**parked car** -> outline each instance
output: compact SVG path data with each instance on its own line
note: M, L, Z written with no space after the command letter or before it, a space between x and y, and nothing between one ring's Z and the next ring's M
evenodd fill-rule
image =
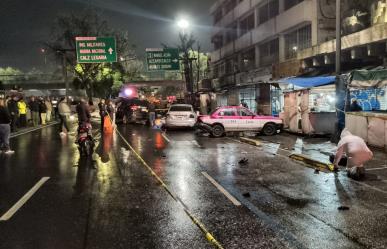
M170 128L175 127L175 128L182 127L194 127L197 121L197 115L194 111L192 105L182 104L173 104L169 109L166 116L165 125L166 128Z
M198 121L197 127L208 132L215 137L219 137L223 136L227 132L241 132L245 131L256 132L261 132L265 135L273 135L277 133L277 131L282 129L283 123L281 119L276 117L270 116L263 116L257 115L252 112L246 108L238 106L230 106L228 107L221 107L217 109L210 115L203 116L199 116Z

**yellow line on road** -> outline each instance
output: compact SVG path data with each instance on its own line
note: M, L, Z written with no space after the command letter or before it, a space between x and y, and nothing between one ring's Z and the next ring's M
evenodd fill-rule
M214 237L208 230L203 223L199 220L190 212L185 204L178 198L176 194L174 194L164 182L153 170L131 145L120 132L116 129L117 133L142 164L156 179L166 191L176 202L180 204L184 211L196 226L202 231L206 238L214 247L219 249L223 249L223 247Z

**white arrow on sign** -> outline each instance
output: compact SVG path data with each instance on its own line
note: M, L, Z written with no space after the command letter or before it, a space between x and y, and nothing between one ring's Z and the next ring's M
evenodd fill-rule
M110 49L108 50L110 54L111 56L114 50L112 48L108 48Z
M172 62L177 63L178 61L178 59L174 59L173 61L172 59Z

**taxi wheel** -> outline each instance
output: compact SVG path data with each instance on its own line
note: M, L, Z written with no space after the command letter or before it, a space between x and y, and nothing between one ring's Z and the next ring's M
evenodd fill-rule
M277 131L276 126L275 124L269 123L270 124L266 124L263 129L262 132L263 134L267 136L271 136L275 135Z
M223 136L225 131L223 127L224 126L222 126L218 124L216 125L214 125L212 129L212 135L217 138L218 138Z

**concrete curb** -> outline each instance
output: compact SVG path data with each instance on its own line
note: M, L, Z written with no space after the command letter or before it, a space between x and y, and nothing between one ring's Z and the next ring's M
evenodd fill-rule
M247 138L243 137L241 137L240 140L241 142L245 143L258 147L262 146L261 142L257 140Z
M309 166L313 167L311 168L316 168L322 170L334 171L334 165L330 163L327 163L316 160L309 157L305 155L301 154L292 154L288 157L294 160L302 162Z

